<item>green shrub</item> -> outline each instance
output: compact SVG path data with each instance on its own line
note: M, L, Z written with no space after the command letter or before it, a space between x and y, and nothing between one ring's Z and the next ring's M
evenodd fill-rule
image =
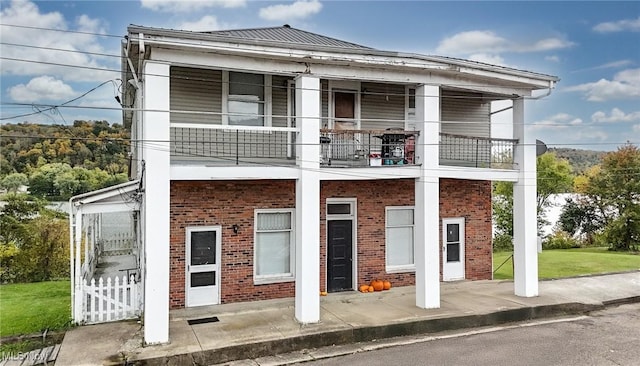
M507 234L499 234L494 237L493 242L493 252L513 251L513 240L511 236Z
M579 241L571 237L571 235L564 231L555 231L543 241L542 245L543 249L564 249L579 248L580 246Z

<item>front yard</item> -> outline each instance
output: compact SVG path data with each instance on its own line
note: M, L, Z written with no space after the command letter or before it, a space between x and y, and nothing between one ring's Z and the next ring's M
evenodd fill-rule
M53 330L64 329L70 322L70 281L51 281L47 282L0 285L0 337L16 335L38 333L46 329Z
M577 249L567 249L545 250L538 255L538 260L539 278L544 279L568 277L593 274L636 270L640 270L640 255L626 252L615 252L609 251L605 248L581 248ZM506 261L499 270L494 273L494 279L513 279L513 274L512 259L506 260L511 256L512 252L499 252L494 253L493 262L494 270L504 262Z

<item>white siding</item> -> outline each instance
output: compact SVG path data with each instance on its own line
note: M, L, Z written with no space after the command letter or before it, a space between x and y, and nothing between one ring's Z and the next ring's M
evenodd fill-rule
M288 86L287 81L292 79L282 76L272 76L272 126L277 127L287 127L287 121L286 116L288 111L287 102L287 90Z
M328 103L329 99L328 84L328 80L321 80L321 115L322 119L321 128L328 128L329 124L328 117Z
M375 83L362 83L361 87L364 92L361 96L361 129L375 129L380 130L388 128L397 128L404 129L405 107L405 89L403 85L398 85Z
M441 102L441 115L442 125L441 132L444 133L483 137L490 137L490 103L484 100L481 94L473 93L443 90Z
M213 112L217 114L179 113L171 113L170 122L198 123L221 124L221 120L222 88L221 71L204 69L178 67L172 66L170 72L170 110L175 111Z

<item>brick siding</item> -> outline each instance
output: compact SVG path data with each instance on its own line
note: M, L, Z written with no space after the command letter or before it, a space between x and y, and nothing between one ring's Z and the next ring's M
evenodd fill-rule
M211 226L218 225L222 227L222 262L221 302L226 303L270 299L294 296L294 282L253 285L253 250L254 230L253 221L255 209L295 208L295 180L257 180L251 181L171 181L170 296L170 308L185 307L185 229L190 226ZM385 206L414 206L414 179L394 179L389 180L341 181L321 181L320 264L320 290L326 289L326 198L357 198L357 242L358 284L367 282L374 278L388 278L395 286L414 285L414 273L385 273ZM465 266L467 279L490 279L492 274L491 227L491 182L447 179L440 179L440 217L465 217L466 242ZM234 224L240 227L236 235L232 228Z

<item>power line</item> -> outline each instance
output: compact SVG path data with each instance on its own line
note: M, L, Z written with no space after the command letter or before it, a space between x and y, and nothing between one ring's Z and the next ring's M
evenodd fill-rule
M78 31L50 28L33 26L21 25L14 24L0 23L0 26L12 27L16 28L29 29L38 30L51 31L76 34L91 35L103 37L118 38L124 38L120 35L114 35L110 34L93 32L83 31Z

